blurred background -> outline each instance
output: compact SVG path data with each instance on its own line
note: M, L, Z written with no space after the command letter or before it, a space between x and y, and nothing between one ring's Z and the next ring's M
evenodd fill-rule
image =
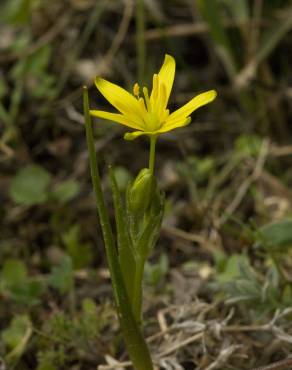
M283 358L289 354L292 340L291 317L292 295L292 221L291 214L292 192L291 100L292 96L292 3L287 0L2 0L0 6L0 322L0 368L25 370L106 369L122 368L118 361L127 361L112 302L110 282L91 184L82 113L82 85L89 86L91 108L114 111L94 87L94 78L98 75L131 90L136 81L151 88L152 75L158 71L167 52L176 58L177 70L169 108L176 109L200 92L215 88L219 95L213 103L194 112L191 125L158 137L156 172L161 189L166 193L167 203L161 237L145 270L145 322L151 350L161 369L246 369ZM121 190L125 190L128 183L148 162L148 141L142 137L130 143L123 140L124 129L119 124L95 119L96 149L108 204L112 210L107 171L108 164L113 166Z

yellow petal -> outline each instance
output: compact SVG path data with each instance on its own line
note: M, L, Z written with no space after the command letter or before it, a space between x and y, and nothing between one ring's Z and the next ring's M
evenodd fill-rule
M191 122L191 118L189 117L185 117L177 120L175 120L169 124L164 124L161 129L158 130L157 133L164 133L172 130L178 128L183 127L187 125Z
M165 106L166 106L170 95L173 84L175 73L176 64L175 63L175 59L171 56L167 54L165 56L164 62L158 74L158 76L159 84L163 84L165 87L166 97L165 95L166 102Z
M90 114L93 116L95 116L100 118L105 119L116 122L131 128L140 130L140 128L137 124L128 120L128 118L121 114L111 113L103 111L97 110L90 110Z
M137 99L131 94L124 89L119 86L101 78L97 77L95 80L96 87L105 98L119 111L126 116L129 115L129 111L131 114L131 118L135 117L134 118L137 122L142 123L142 118L141 120L142 113Z
M189 116L191 113L200 107L209 103L213 101L217 95L216 91L215 90L211 90L209 91L208 91L198 95L191 100L186 104L174 112L169 115L166 121L166 125L171 124L178 119Z

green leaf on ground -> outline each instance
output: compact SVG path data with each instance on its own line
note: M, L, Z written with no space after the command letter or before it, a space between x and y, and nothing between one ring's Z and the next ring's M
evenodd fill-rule
M85 243L80 240L81 237L80 232L80 228L77 224L70 227L67 231L62 234L62 240L65 246L67 254L71 257L74 269L78 269L83 268L89 265L92 260L93 256L91 245L89 243Z
M14 317L9 327L4 330L1 335L3 342L7 347L10 351L5 358L8 363L18 359L22 355L26 348L29 340L32 334L32 325L30 320L27 315L19 315Z
M68 202L74 198L79 192L80 191L80 187L77 181L73 180L68 180L62 182L56 186L56 188L52 191L51 196L62 203L64 203Z
M73 287L74 282L73 271L73 265L72 260L70 256L65 255L63 257L58 265L53 267L51 274L50 279L49 279L52 286L56 288L61 294L64 294L70 292Z
M10 196L16 203L29 206L40 204L44 203L48 198L48 189L51 179L51 174L42 167L37 165L28 165L18 171L12 180L10 191Z
M10 259L5 262L1 274L1 278L0 291L15 301L19 303L25 304L30 306L38 303L39 299L45 288L43 283L35 279L28 276L27 268L23 262L19 260L15 259Z
M288 250L288 249L292 247L292 219L283 219L283 220L271 223L264 226L259 230L259 235L261 239L264 243L264 245L268 251L273 252L284 252Z

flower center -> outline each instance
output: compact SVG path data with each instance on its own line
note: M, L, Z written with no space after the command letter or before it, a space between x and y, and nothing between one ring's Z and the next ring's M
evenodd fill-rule
M147 129L147 131L153 132L157 130L161 127L161 122L160 122L158 117L156 113L157 112L147 112L146 116L144 118L145 125Z
M166 108L165 93L165 86L159 83L158 75L154 75L153 80L153 88L150 98L147 87L143 87L142 90L144 97L140 97L140 86L136 82L133 88L133 93L139 102L140 103L142 119L144 123L145 127L145 131L153 132L159 130L165 121L170 112Z

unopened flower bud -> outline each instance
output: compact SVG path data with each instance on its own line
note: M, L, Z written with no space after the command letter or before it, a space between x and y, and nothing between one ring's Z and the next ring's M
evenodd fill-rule
M153 194L154 196L154 191L156 182L154 176L148 168L145 168L140 171L129 190L128 196L129 208L130 212L134 215L143 215L148 208L150 204Z

